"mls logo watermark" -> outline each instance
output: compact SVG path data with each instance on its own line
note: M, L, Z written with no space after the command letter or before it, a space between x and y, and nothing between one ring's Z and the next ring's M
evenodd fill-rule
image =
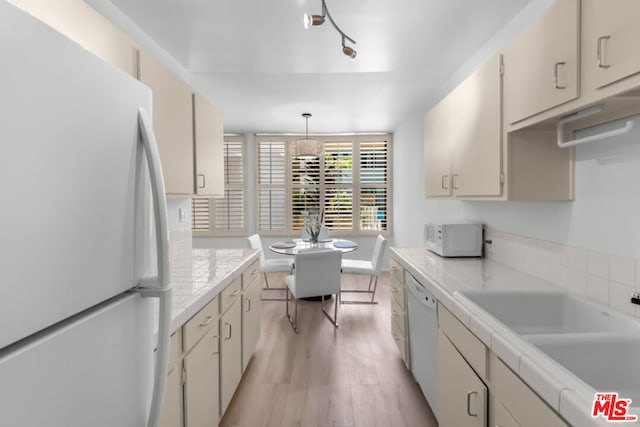
M638 416L634 415L628 414L628 410L631 404L631 399L627 399L619 398L617 392L612 392L608 393L596 393L595 396L591 416L594 418L601 416L609 422L634 422L638 420Z

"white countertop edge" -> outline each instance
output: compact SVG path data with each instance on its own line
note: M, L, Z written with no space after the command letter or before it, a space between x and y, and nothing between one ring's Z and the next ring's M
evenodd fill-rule
M242 260L234 269L230 271L221 279L213 283L209 283L207 287L194 296L186 298L188 302L182 306L173 304L170 334L173 334L208 303L240 276L246 268L259 258L259 252L255 250ZM212 259L214 257L216 250L210 250ZM202 249L197 250L202 254Z

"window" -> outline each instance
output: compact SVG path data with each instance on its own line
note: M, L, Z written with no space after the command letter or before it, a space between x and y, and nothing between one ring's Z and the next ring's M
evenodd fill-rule
M224 170L225 190L224 197L218 199L193 197L192 202L192 230L195 237L210 236L246 236L245 193L245 152L244 139L240 137L224 136Z
M355 136L326 137L318 138L324 146L324 156L312 158L296 158L292 156L292 145L297 137L256 136L257 150L257 231L263 234L282 235L297 235L302 227L305 214L310 210L324 209L324 222L334 235L375 234L388 232L390 221L390 135L359 135Z

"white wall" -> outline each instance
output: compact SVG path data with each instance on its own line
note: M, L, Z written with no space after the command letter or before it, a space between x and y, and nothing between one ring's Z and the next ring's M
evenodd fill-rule
M422 108L409 115L406 121L395 131L394 174L395 244L399 246L422 246L422 224L428 220L469 220L482 221L494 229L524 236L575 246L619 256L640 258L640 143L640 116L634 118L635 127L630 134L576 148L576 201L558 202L511 202L449 201L425 199L423 195L423 117L425 112L450 91L471 72L493 55L528 22L543 12L550 1L534 1L460 69L441 90L433 93ZM620 126L619 121L580 132L580 137Z

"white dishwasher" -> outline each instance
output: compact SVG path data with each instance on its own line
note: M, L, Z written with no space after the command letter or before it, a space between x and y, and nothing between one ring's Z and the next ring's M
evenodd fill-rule
M405 282L407 289L410 349L411 370L415 379L418 383L434 414L438 418L438 380L437 345L438 341L437 318L437 302L433 295L410 274L405 271Z

